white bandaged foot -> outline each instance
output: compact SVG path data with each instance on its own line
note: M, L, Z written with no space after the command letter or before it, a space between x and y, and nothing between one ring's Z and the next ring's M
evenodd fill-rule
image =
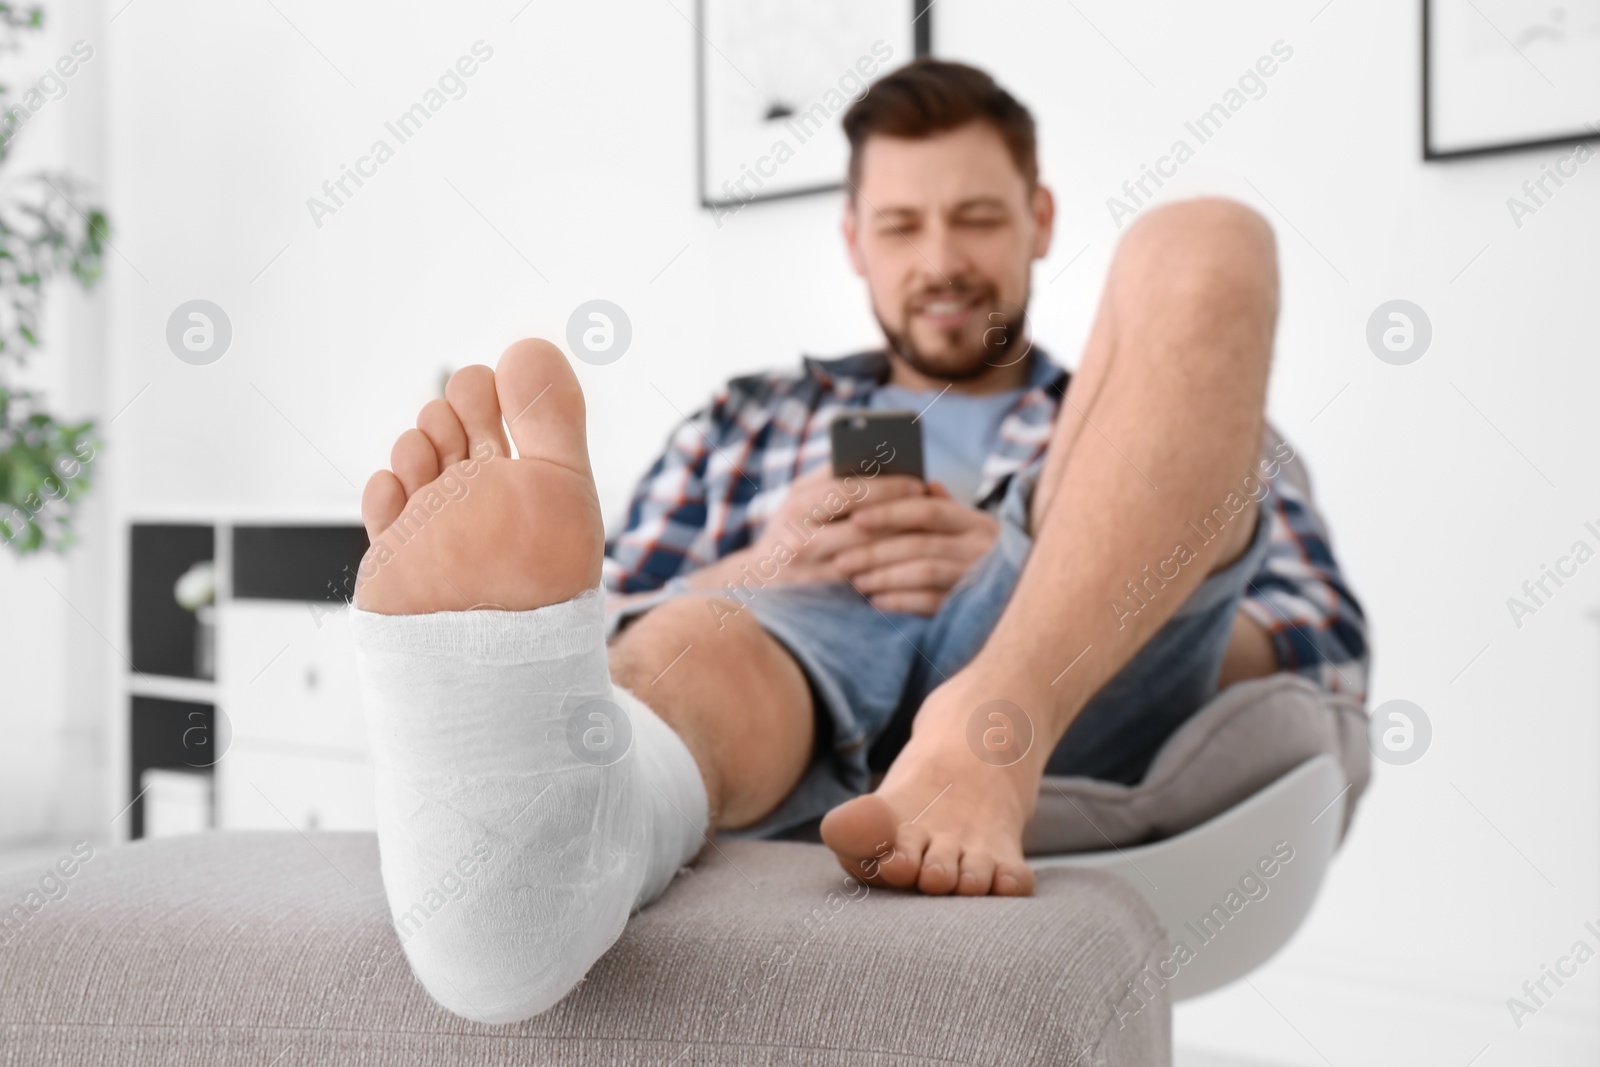
M528 612L476 611L384 616L351 608L366 717L377 781L377 813L382 875L390 910L414 973L441 1006L475 1021L504 1024L543 1012L563 998L619 936L629 915L659 895L700 848L708 822L707 799L695 760L675 732L630 693L612 686L607 668L601 596L595 590L564 603Z

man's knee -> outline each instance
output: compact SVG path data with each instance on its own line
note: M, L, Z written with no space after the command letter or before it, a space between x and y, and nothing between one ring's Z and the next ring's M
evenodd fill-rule
M747 604L736 599L722 596L682 595L668 600L646 613L625 632L657 630L692 639L696 637L708 641L722 636L736 642L745 642L766 635Z
M1270 223L1251 207L1240 202L1220 197L1205 197L1169 203L1149 211L1132 225L1120 244L1112 267L1117 280L1149 287L1160 287L1209 301L1241 298L1254 302L1266 301L1276 309L1278 277L1275 239Z
M811 757L813 741L813 704L806 677L785 647L762 628L747 607L727 598L688 595L673 598L646 613L614 638L609 652L613 681L635 693L687 740L706 776L719 826L736 828L753 824L776 806L800 778Z
M613 641L609 652L614 680L630 689L650 684L679 658L694 654L729 657L726 662L759 662L779 646L761 627L745 604L728 598L709 596L681 596L663 602L631 623Z
M1194 244L1198 247L1213 247L1218 244L1236 253L1250 248L1258 252L1271 252L1275 246L1273 231L1266 219L1248 204L1222 197L1200 197L1163 204L1145 213L1130 227L1121 244L1135 249L1147 241L1165 244Z
M1254 542L1259 522L1265 521L1260 503L1255 499L1235 491L1230 493L1221 506L1213 509L1212 516L1226 515L1225 525L1220 529L1220 539L1215 557L1207 572L1213 574L1226 570L1244 556ZM1243 509L1234 514L1231 505L1236 500L1243 500ZM1209 525L1206 520L1202 520L1202 529Z

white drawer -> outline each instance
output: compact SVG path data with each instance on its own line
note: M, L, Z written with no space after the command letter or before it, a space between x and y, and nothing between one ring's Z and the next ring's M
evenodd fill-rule
M218 615L218 700L231 725L235 741L265 741L365 753L367 748L356 676L354 648L346 613L335 605L245 600L222 603Z
M371 765L353 760L280 750L243 741L235 743L216 766L217 813L219 829L274 829L375 830L374 785Z

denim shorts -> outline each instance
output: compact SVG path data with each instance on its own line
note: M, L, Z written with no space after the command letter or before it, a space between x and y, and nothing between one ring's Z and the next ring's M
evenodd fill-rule
M752 591L745 608L793 656L810 681L819 725L813 759L799 784L773 812L753 827L724 832L733 837L811 836L817 820L831 808L872 788L875 773L885 768L909 734L909 722L930 691L970 661L992 631L1014 589L1032 545L1027 523L1034 480L1015 475L997 513L1001 529L996 543L959 582L933 617L881 611L846 582L770 585ZM1226 568L1208 576L1162 627L1083 708L1048 761L1047 773L1137 784L1167 738L1216 693L1217 678L1240 600L1267 555L1270 525L1260 508L1250 548ZM706 595L684 592L636 601L612 620L613 627L674 595Z

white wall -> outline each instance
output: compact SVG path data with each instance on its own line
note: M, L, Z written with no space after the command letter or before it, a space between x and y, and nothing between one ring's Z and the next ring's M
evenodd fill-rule
M1518 230L1504 203L1556 150L1446 166L1419 163L1417 5L1354 0L1219 4L942 0L933 12L937 52L989 66L1038 113L1045 173L1062 202L1056 249L1036 273L1035 332L1069 362L1082 341L1117 233L1104 202L1281 38L1295 55L1166 190L1227 192L1261 206L1278 230L1286 284L1271 414L1307 456L1346 568L1369 611L1378 648L1372 700L1413 699L1433 718L1434 748L1412 767L1382 766L1315 916L1289 950L1245 985L1180 1009L1179 1038L1190 1047L1284 1063L1469 1063L1594 1062L1600 964L1592 964L1518 1031L1504 1004L1599 917L1595 624L1600 566L1587 568L1518 631L1504 601L1600 516L1589 416L1600 371L1592 357L1600 171L1588 169ZM231 499L354 513L356 490L447 367L484 360L528 332L559 338L571 308L597 295L622 304L635 324L634 350L610 367L582 368L602 497L613 511L678 416L729 374L872 342L871 319L839 249L833 196L749 208L721 230L695 205L693 47L687 0L594 4L313 4L229 5L144 0L104 26L112 210L121 258L113 256L107 412L125 409L109 433L118 513ZM304 203L480 37L496 50L461 100L451 103L335 216L315 228ZM200 296L222 304L234 323L233 350L210 368L181 365L164 348L164 322L176 304ZM1397 296L1422 304L1436 328L1432 351L1408 368L1379 363L1362 338L1372 308ZM71 625L35 579L4 569L5 591L52 611L46 636L0 634L28 659L64 671L82 657L47 653ZM47 704L63 692L41 669L30 693Z
M36 555L24 561L5 548L0 553L0 670L5 675L0 708L0 843L82 833L101 840L109 836L101 810L106 806L104 689L109 649L105 591L108 514L105 485L95 487L75 520L81 544L66 556ZM49 286L42 331L44 343L14 382L44 394L48 410L65 421L103 413L105 295L84 296L74 282L60 281ZM20 187L37 170L65 171L88 183L83 199L104 204L105 53L101 51L64 81L65 91L24 123L6 167L6 183ZM78 40L100 41L99 16L93 5L57 5L48 12L44 31L25 37L23 48L2 57L13 103Z
M126 253L150 282L126 276L116 301L118 398L156 382L117 425L130 442L128 498L202 498L234 484L277 498L355 501L347 478L359 486L447 368L495 359L507 343L530 332L560 338L571 309L597 295L621 304L634 322L633 348L621 363L583 371L592 395L595 459L607 503L616 504L676 420L733 370L793 360L797 351L871 343L870 321L838 249L835 200L819 198L751 210L718 227L697 205L693 182L692 30L668 4L630 4L623 15L596 5L535 5L510 24L516 5L417 6L341 16L313 5L278 5L358 88L353 89L268 6L189 3L133 8L118 21L117 86L111 129ZM383 129L479 38L494 50L461 99L450 103L337 213L315 227L305 201L386 133ZM165 318L178 303L201 295L224 306L235 324L233 348L218 365L192 369L177 363L161 343ZM199 45L243 36L255 45L246 51Z

